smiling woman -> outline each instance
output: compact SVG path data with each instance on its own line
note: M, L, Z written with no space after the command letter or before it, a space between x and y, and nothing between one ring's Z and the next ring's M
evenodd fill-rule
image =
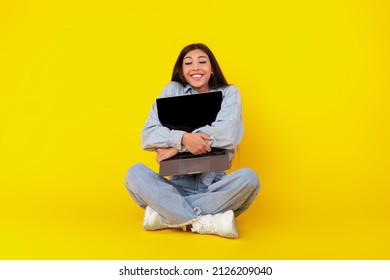
M175 64L171 80L180 83L184 85L188 84L189 85L198 92L206 92L214 88L229 86L216 59L212 51L204 44L190 44L182 50Z
M183 72L185 79L189 85L191 85L196 91L201 92L205 92L209 91L209 87L208 83L210 79L210 77L214 75L208 56L200 49L195 50L191 51L185 56L183 66Z
M390 178L389 174L390 158L390 81L389 76L390 54L390 1L377 0L281 1L208 1L207 5L194 5L185 10L180 0L162 1L75 1L22 0L0 2L0 259L87 259L137 260L220 259L244 260L329 259L390 259ZM131 200L122 182L128 167L140 162L157 171L156 153L141 150L140 135L152 103L160 91L164 96L197 93L186 81L182 71L183 61L179 61L174 81L162 90L171 79L174 64L184 46L197 41L205 42L214 52L227 80L235 85L225 86L210 54L206 52L214 74L209 81L209 89L224 87L225 103L239 108L241 99L245 133L242 140L237 138L242 132L224 127L224 133L217 137L203 128L202 132L215 138L211 143L232 147L240 140L239 153L235 153L230 171L250 166L261 178L261 193L244 213L236 219L240 238L238 242L218 237L184 233L176 230L144 231L141 226L144 210ZM143 147L149 151L154 149L146 136ZM230 144L228 132L236 136ZM155 124L155 119L149 119L149 125ZM161 154L169 149L157 149Z
M139 206L146 209L143 224L144 230L157 230L167 228L178 228L202 234L213 234L229 238L237 238L238 234L236 226L235 217L247 210L255 198L260 188L259 180L255 172L247 168L242 168L227 175L224 171L214 171L196 174L174 175L168 180L143 164L137 163L129 169L126 179L126 186L129 192ZM172 80L161 93L160 98L172 96L199 94L210 91L221 91L223 95L223 101L216 119L212 124L198 128L191 132L163 127L158 116L155 102L143 129L142 138L144 150L157 152L157 162L164 160L186 151L196 155L206 154L213 148L227 149L231 160L237 146L240 142L243 135L243 128L241 112L241 101L238 89L233 85L228 85L213 54L205 44L190 44L182 50L177 60L173 71Z

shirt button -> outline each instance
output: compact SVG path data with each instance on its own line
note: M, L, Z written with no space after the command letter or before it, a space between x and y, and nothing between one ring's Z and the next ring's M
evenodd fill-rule
M199 207L195 207L194 210L195 214L198 216L202 213L201 209Z

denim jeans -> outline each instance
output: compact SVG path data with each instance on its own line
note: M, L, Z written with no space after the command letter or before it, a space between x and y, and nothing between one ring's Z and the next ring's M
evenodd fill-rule
M246 210L247 210L259 191L260 185L257 174L249 168L242 168L227 175L217 176L210 186L203 185L200 174L174 176L169 180L155 172L143 164L137 163L128 170L125 183L127 189L137 204L143 208L149 206L160 214L163 220L167 225L174 226L179 226L189 224L200 215L223 213L228 210L233 210L236 217Z

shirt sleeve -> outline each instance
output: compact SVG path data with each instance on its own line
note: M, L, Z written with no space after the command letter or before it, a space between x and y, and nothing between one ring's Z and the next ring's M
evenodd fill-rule
M195 133L201 132L213 137L214 140L208 141L209 145L213 147L226 149L231 150L235 149L236 147L241 141L243 134L242 107L240 93L237 87L232 84L224 89L224 97L223 101L221 105L221 109L218 114L215 121L210 125L205 126L198 129L194 130L194 134Z
M143 128L142 133L142 149L149 151L153 151L158 148L163 148L172 147L182 151L182 146L181 141L185 131L177 130L171 130L161 124L158 117L157 108L156 102L154 102L150 111L146 122ZM175 90L180 90L180 89L177 83L173 83L171 82L164 88L159 97L165 97L172 96L172 92Z

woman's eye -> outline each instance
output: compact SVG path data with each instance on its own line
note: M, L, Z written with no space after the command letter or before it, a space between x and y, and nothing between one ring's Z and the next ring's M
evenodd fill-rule
M184 64L187 65L191 65L193 63L189 62L185 62Z
M207 61L199 61L199 63L203 64L207 63Z

